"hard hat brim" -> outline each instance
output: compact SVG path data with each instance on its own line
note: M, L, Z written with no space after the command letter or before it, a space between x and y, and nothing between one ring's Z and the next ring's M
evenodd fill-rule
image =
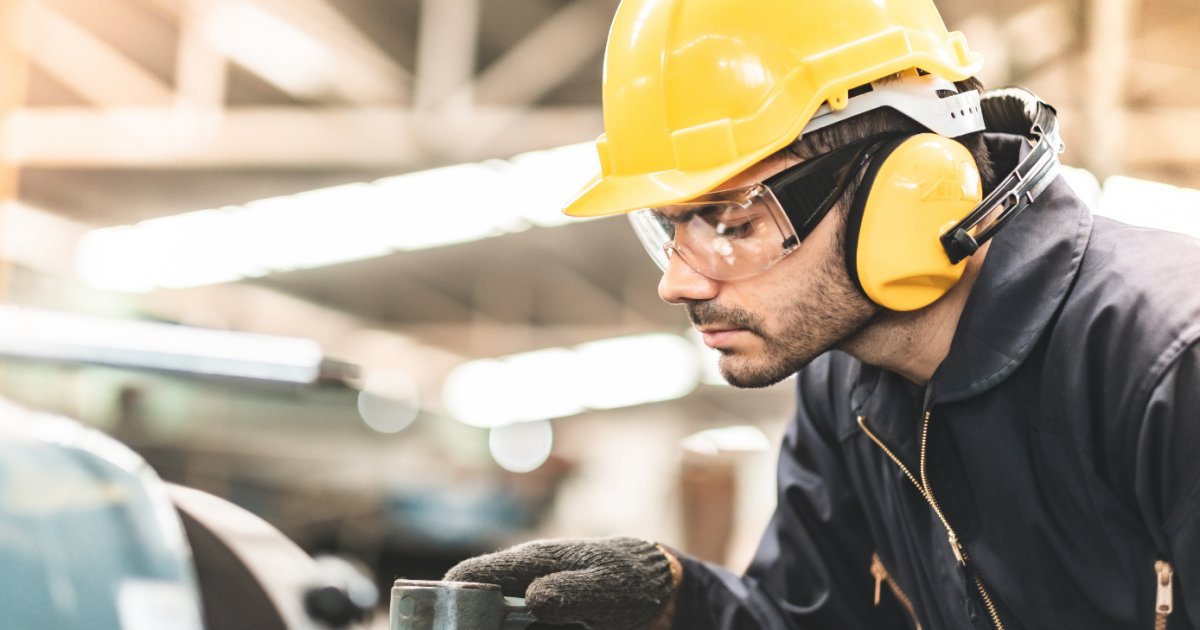
M756 152L745 155L732 162L708 169L684 171L670 170L644 174L602 176L599 172L563 210L565 215L577 217L596 217L626 213L635 210L681 202L712 190L724 182L775 152L780 147L768 146Z

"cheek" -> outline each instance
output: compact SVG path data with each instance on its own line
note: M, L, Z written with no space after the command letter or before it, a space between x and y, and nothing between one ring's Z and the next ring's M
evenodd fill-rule
M745 286L737 287L747 300L753 300L761 303L782 302L791 303L802 302L808 299L821 299L815 293L821 277L828 274L836 243L831 234L822 234L824 221L801 245L795 252L785 257L763 274L749 278Z
M736 304L756 314L768 330L777 331L781 320L789 319L788 315L796 310L819 307L816 301L836 299L842 292L832 285L843 284L831 276L831 268L840 265L841 252L837 250L836 230L840 228L840 220L830 214L810 235L797 251L783 259L764 273L727 285L722 292L722 302Z
M731 306L735 305L756 315L768 331L777 331L781 320L788 320L788 314L796 309L803 309L817 292L811 267L820 261L810 261L801 256L802 247L762 274L745 279L731 286L726 286L719 301Z

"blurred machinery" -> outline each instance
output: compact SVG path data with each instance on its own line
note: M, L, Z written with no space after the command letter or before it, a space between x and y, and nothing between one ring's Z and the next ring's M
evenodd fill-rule
M0 557L6 569L0 577L0 597L8 624L18 628L65 627L202 629L200 599L191 553L165 485L137 454L103 434L65 418L27 411L6 402L0 402L0 543Z
M5 627L19 630L54 627L88 630L299 630L348 627L367 618L379 595L372 581L340 559L313 559L277 530L254 515L210 494L164 483L139 456L116 440L67 418L29 411L0 399L0 562L6 569L0 576L0 604L5 612Z
M0 561L7 568L0 577L0 603L6 611L6 628L63 627L104 630L220 630L345 628L367 619L379 598L374 581L352 564L334 556L315 559L263 519L217 496L164 481L139 454L110 436L66 417L31 411L0 398ZM241 333L5 307L0 308L0 356L68 365L83 363L188 375L192 378L223 378L297 386L340 375L353 376L352 366L324 362L320 348L310 340ZM128 425L117 430L137 439L137 429ZM129 390L121 390L122 405L128 405Z

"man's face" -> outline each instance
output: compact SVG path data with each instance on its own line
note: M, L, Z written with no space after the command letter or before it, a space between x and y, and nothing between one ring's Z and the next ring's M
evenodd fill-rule
M673 256L659 286L660 297L671 304L683 304L693 325L702 333L705 343L721 352L720 369L727 381L738 387L766 387L786 378L863 327L880 309L852 286L845 268L839 236L843 228L843 214L837 207L826 216L796 250L762 273L729 281L716 281L698 273L677 256ZM754 184L798 162L777 154L732 178L719 188L729 188Z

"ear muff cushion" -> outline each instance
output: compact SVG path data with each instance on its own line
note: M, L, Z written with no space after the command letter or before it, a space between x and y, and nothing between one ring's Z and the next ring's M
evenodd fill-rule
M969 151L959 143L935 134L921 134L892 141L880 148L864 175L848 217L846 245L847 269L859 288L873 301L891 310L906 311L922 308L944 295L961 277L966 264L951 265L937 238L950 227L976 207L983 196L977 167Z
M846 267L851 281L859 290L863 291L858 272L858 245L865 208L876 178L881 168L891 154L911 136L905 136L888 141L875 152L858 186L849 212L847 216L844 253Z

